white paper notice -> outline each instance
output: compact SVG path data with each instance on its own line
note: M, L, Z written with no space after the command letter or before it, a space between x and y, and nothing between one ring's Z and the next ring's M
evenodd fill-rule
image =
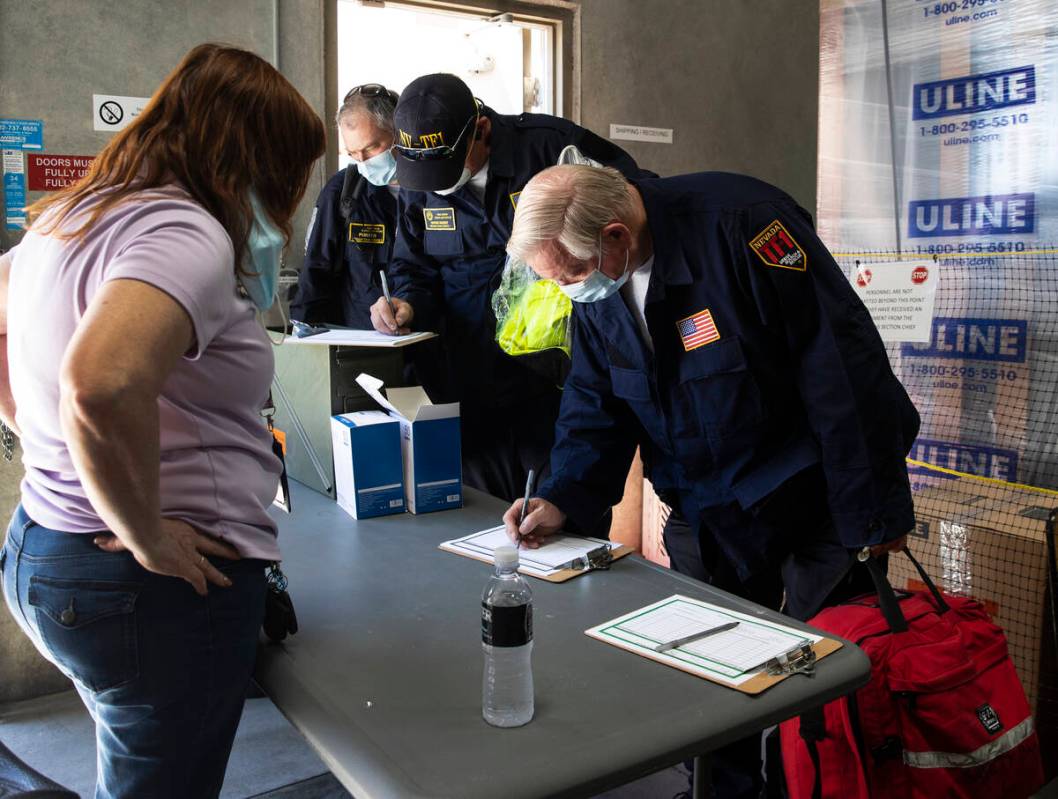
M8 150L4 149L2 153L3 172L10 174L24 174L24 160L22 150Z
M861 264L855 267L851 276L853 288L867 307L884 342L929 342L937 287L939 280L939 265L931 261L913 261Z
M123 129L138 116L150 98L142 97L102 95L93 94L93 129L97 131L117 131Z

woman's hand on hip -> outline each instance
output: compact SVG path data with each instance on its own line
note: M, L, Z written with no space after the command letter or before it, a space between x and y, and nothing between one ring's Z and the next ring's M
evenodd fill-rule
M188 523L173 519L162 519L159 535L137 547L132 554L140 565L154 573L181 578L190 583L197 593L203 596L207 594L207 583L229 588L231 581L210 563L207 557L211 555L233 560L240 559L238 552L229 545L200 533ZM119 552L129 549L120 539L112 535L95 537L94 542L100 549L109 552Z

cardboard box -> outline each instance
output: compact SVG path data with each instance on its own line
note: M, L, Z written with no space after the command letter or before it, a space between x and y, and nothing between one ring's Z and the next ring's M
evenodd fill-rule
M405 508L400 424L382 411L360 411L331 417L332 444L337 503L356 520L404 512Z
M274 426L287 435L286 464L289 476L305 486L335 499L331 421L332 416L363 410L376 410L378 405L355 382L356 375L365 372L381 377L388 385L401 385L411 348L373 348L308 344L314 340L288 337L283 345L275 348L275 383L273 394L276 410Z
M433 405L421 387L384 389L383 382L367 374L360 374L356 382L400 424L406 504L409 511L416 514L462 507L461 453L459 403Z
M909 548L939 588L949 594L976 598L984 605L996 623L1005 631L1011 656L1034 711L1039 709L1041 677L1048 686L1058 679L1052 672L1041 676L1041 652L1044 635L1051 635L1046 609L1048 556L1046 541L1046 516L1057 503L1044 494L968 480L950 479L945 484L923 489L915 494L916 530L908 537ZM890 557L889 578L895 589L923 590L924 586L909 559L897 555Z

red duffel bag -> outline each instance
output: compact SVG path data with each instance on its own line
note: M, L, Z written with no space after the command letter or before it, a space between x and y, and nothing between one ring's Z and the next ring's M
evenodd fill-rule
M1019 799L1035 792L1044 783L1040 749L1027 699L1008 654L1005 634L994 624L980 603L971 599L943 595L907 550L928 591L896 594L875 559L867 560L878 593L825 609L809 621L812 626L855 642L871 659L871 681L857 692L780 725L784 769L790 799L946 799L950 797Z

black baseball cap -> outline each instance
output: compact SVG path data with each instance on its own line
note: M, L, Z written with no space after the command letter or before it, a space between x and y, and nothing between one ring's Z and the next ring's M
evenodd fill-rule
M478 112L478 105L469 87L455 75L439 73L419 77L408 85L401 94L394 112L395 141L393 150L396 163L396 178L401 187L418 191L433 191L446 189L456 183L462 173L467 153L475 134L474 125Z

